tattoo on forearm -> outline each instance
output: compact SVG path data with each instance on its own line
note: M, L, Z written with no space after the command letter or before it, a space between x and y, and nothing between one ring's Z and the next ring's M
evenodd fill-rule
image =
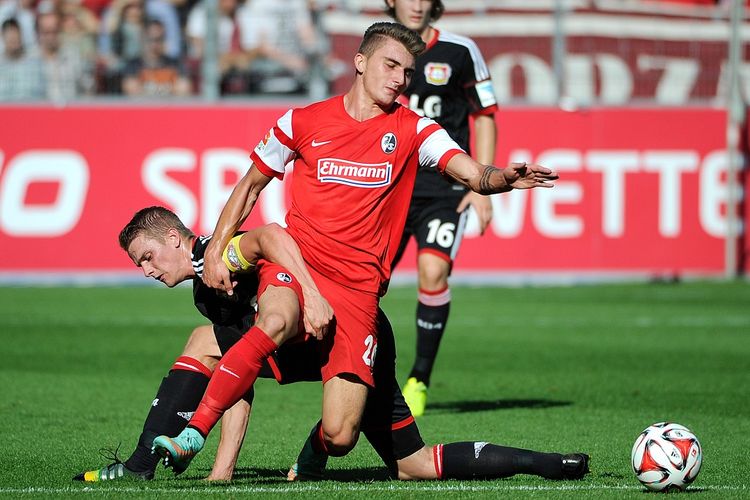
M493 192L491 183L490 178L493 172L500 170L492 166L486 166L479 181L479 188L478 193L485 195L492 194Z

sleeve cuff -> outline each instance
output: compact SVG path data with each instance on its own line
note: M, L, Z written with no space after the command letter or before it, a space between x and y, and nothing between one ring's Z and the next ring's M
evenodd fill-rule
M499 108L497 104L495 104L489 107L477 110L471 113L471 116L489 115L493 114L499 110Z
M268 177L275 178L283 181L284 174L283 172L279 172L273 169L263 162L254 150L250 155L250 159L251 159L254 165L260 172Z
M460 149L452 149L443 154L443 155L439 160L437 166L437 170L442 174L445 170L449 161L458 154L465 153Z

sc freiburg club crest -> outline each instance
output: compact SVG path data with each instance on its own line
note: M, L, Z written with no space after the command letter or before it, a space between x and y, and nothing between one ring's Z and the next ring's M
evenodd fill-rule
M396 136L391 132L387 132L381 140L381 147L384 153L388 154L392 153L395 149L397 144Z

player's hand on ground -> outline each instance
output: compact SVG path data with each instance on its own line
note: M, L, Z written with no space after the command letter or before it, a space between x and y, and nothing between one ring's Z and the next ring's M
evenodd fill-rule
M559 178L559 175L554 171L540 165L532 164L528 164L524 162L513 163L502 171L508 184L516 189L528 189L538 187L543 187L550 188L554 186L553 181Z
M334 313L333 309L325 298L317 292L312 294L305 294L304 299L304 325L306 333L313 335L316 339L320 340L327 334L329 325L333 321Z
M221 256L221 251L215 251L212 247L215 241L213 239L209 244L204 254L204 266L202 278L203 282L209 287L225 291L229 295L233 295L233 288L236 283L232 281L229 271Z
M232 481L233 471L230 471L221 473L217 473L213 471L208 477L204 478L204 481L212 482L217 481Z
M492 202L490 197L471 191L464 196L457 209L458 214L462 212L469 206L473 207L478 217L480 228L480 234L483 234L491 221L493 216Z

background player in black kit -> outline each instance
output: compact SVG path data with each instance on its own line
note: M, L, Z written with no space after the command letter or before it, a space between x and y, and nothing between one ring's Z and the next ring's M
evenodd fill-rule
M445 129L453 140L480 163L491 165L495 160L496 128L493 114L497 107L489 72L477 45L468 38L436 29L431 24L440 18L444 10L442 0L385 0L388 14L397 21L420 34L428 48L416 59L416 67L411 83L404 93L411 110L433 119ZM403 236L394 264L398 263L411 237L415 237L418 247L418 301L416 313L416 358L402 393L415 417L424 414L430 377L449 314L451 297L448 280L465 228L468 205L473 206L479 219L480 231L484 232L492 217L491 198L468 191L463 185L448 181L433 168L419 168ZM472 154L469 138L470 116L474 119L474 149Z

